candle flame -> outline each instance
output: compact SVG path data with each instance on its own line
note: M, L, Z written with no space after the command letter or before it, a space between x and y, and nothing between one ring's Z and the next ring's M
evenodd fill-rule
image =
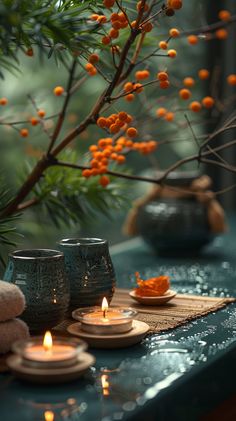
M50 410L44 412L45 421L54 421L54 415L53 411L48 411Z
M104 297L102 303L102 308L103 316L104 320L106 318L106 314L109 307L108 305L108 301L107 301L106 297Z
M51 335L50 331L46 331L45 336L44 334L43 346L45 351L50 351L52 348L53 343L52 339L52 335Z
M106 396L110 395L109 394L109 387L110 385L108 379L108 375L101 375L101 383L103 391L103 395Z

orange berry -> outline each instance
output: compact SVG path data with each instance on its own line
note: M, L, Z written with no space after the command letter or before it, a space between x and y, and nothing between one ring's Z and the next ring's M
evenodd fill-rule
M127 92L129 92L133 90L133 83L132 82L128 82L126 83L125 83L124 87L124 91Z
M227 83L232 86L235 86L236 84L236 74L232 74L228 76L227 79Z
M103 24L107 22L107 19L105 15L99 15L97 19L97 22L101 24Z
M118 155L116 154L118 153L113 153L115 152L111 153L110 157L112 160L116 160Z
M102 37L102 43L105 45L109 45L111 41L111 38L109 36L106 36Z
M227 10L223 10L219 11L218 15L219 19L223 21L227 21L230 20L231 16L231 13Z
M184 78L183 82L184 86L190 88L194 86L195 84L195 82L193 78L191 77L188 77Z
M24 128L23 127L20 131L21 138L22 137L28 137L29 133L28 129Z
M191 94L191 93L188 89L184 88L179 91L179 95L181 99L186 100L190 98Z
M140 1L139 0L136 6L137 11L140 11L141 10L142 2ZM149 7L147 3L145 3L144 8L143 10L146 11L150 10L149 9Z
M131 148L133 145L133 141L132 140L128 140L125 142L125 146Z
M160 81L160 85L159 85L161 89L165 89L169 88L170 84L171 83L167 80L163 80L165 81Z
M129 127L126 132L127 135L132 138L136 137L138 133L137 129L133 127Z
M151 22L147 22L141 26L142 31L147 32L145 33L151 32L153 28L153 24Z
M90 152L94 152L98 150L98 149L97 145L91 145L89 148Z
M41 109L40 108L37 112L38 116L42 118L44 117L46 113L45 114L45 110Z
M133 88L134 88L136 93L141 93L143 90L144 89L142 84L141 83L138 83L134 84Z
M64 88L61 86L56 86L53 91L54 95L57 96L61 96L64 92Z
M190 103L189 106L190 110L192 110L194 112L198 112L200 111L202 107L200 103L201 102L195 101L194 101Z
M117 159L117 163L119 164L123 164L126 160L125 156L123 155L118 155Z
M85 68L87 71L91 71L94 67L91 63L87 63L85 66Z
M96 122L96 123L99 127L104 128L106 127L107 119L104 117L99 117Z
M167 112L166 108L162 107L161 107L157 109L156 112L157 117L164 117Z
M38 118L35 117L31 117L30 121L32 126L36 126L39 122Z
M123 148L124 147L120 144L118 144L114 146L114 151L117 152L121 152Z
M220 28L222 29L218 29L215 33L216 38L220 40L225 40L228 36L228 31L226 29Z
M98 170L98 174L105 174L107 171L107 166L106 165L102 165Z
M25 53L27 56L32 57L34 54L34 52L32 48L30 48L26 50Z
M99 55L95 53L94 53L90 55L88 59L89 63L93 64L98 62L99 60Z
M1 98L0 99L0 105L4 106L4 104L5 106L8 102L7 98L3 97Z
M90 19L94 21L96 21L98 19L99 15L97 14L92 14L91 16L90 14Z
M129 102L132 102L135 98L136 97L132 94L129 94L125 96L125 100Z
M118 13L112 13L110 17L111 22L116 21L114 20L119 20L119 18L120 18Z
M202 103L204 107L208 109L213 107L215 102L213 98L209 96L206 97L205 96L202 100Z
M170 7L176 10L181 9L182 7L182 0L169 0L168 5Z
M206 69L201 69L198 71L198 75L201 80L205 80L209 78L210 74L210 72Z
M177 54L176 50L172 49L171 49L169 50L168 51L168 56L172 58L174 58L178 55Z
M117 20L116 20L112 22L112 27L116 30L122 29L121 28L121 22Z
M91 171L91 175L93 176L97 176L99 173L99 172L98 168L93 168L89 171Z
M84 169L82 172L82 176L86 178L90 177L92 174L91 175L91 170L89 169Z
M112 124L110 127L110 132L114 134L119 132L120 130L120 129L119 125L115 124Z
M187 39L189 43L189 44L194 45L196 45L198 42L199 41L198 36L194 35L189 35L187 38Z
M91 76L95 76L97 73L97 71L95 67L92 68L92 69L88 71L88 74Z
M168 80L168 76L167 72L162 71L157 73L157 77L159 81L164 81Z
M110 38L115 39L119 37L119 31L113 28L111 30L110 28L109 34Z
M96 159L92 159L90 163L91 167L94 168L98 168L99 165L99 161Z
M175 28L173 28L169 30L169 35L174 38L176 38L180 35L180 31L177 29Z
M118 113L118 116L119 120L124 121L124 123L127 119L127 113L123 111L122 111Z
M131 27L134 28L136 27L136 20L135 20L131 22Z
M160 49L166 50L168 47L168 43L165 41L160 41L159 44L159 48L162 48Z
M103 3L104 7L108 8L112 8L114 6L115 0L103 0Z
M99 180L99 182L102 187L106 187L110 182L110 180L108 176L102 175Z
M138 80L140 80L148 78L150 76L150 72L147 70L143 70L141 71L137 71L135 74L135 78Z
M126 122L129 124L129 123L133 121L133 117L129 114L128 114Z
M118 20L123 23L127 22L127 20L126 15L122 12L121 11L118 15Z
M165 120L169 122L173 121L174 119L174 113L172 112L167 112L165 116Z

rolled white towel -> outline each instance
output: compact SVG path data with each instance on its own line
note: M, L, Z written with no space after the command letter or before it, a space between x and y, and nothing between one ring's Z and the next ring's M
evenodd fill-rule
M16 317L20 315L23 311L25 307L25 298L22 292L17 285L8 282L0 281L0 323L5 321Z
M17 340L23 340L29 338L29 331L28 327L25 322L19 319L13 319L5 322L1 322L0 325L0 354L8 353L11 349L12 344Z

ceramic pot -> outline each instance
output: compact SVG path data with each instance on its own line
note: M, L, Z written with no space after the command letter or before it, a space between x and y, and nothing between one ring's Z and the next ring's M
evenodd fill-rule
M213 239L213 235L210 231L207 216L207 208L205 204L199 203L193 195L186 198L176 198L160 197L149 202L138 210L137 221L138 232L142 235L143 239L157 252L161 254L171 253L178 254L184 252L192 252L198 250ZM184 173L180 175L172 172L167 180L165 184L173 186L188 187L196 177L196 173Z
M26 300L26 309L20 317L27 323L31 331L44 331L57 325L63 320L68 308L69 302L69 284L65 270L64 255L60 251L45 249L34 249L30 250L18 250L9 255L9 261L4 276L4 280L15 284L21 289L25 296Z
M107 241L103 239L91 238L74 238L72 239L64 239L59 242L59 249L64 253L66 268L70 284L70 310L86 306L101 305L104 295L107 299L109 303L111 301L115 287L115 274L112 262L110 256Z

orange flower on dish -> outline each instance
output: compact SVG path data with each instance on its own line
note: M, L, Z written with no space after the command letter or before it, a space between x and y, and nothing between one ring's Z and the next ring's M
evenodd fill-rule
M156 277L153 277L146 280L142 280L139 273L137 271L135 274L138 287L134 289L136 295L143 297L149 297L162 296L168 290L170 286L169 277L164 275Z

